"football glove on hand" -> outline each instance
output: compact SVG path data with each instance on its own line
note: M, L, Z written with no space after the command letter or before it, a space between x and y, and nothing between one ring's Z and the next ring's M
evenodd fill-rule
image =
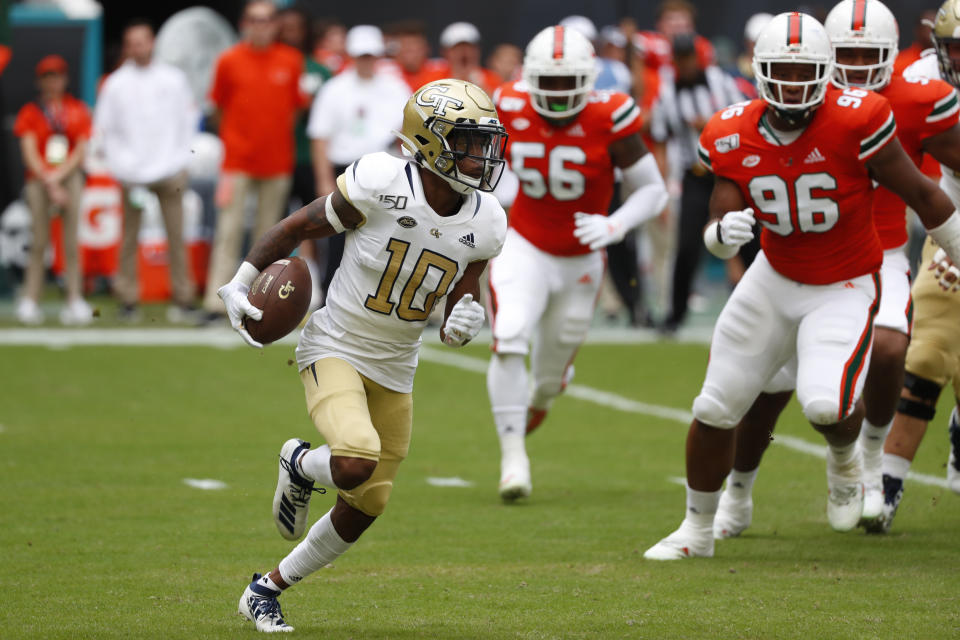
M574 234L581 244L587 246L592 250L597 250L612 244L615 244L623 240L626 230L621 222L614 220L608 215L592 214L577 211L574 215L575 225Z
M933 258L928 270L934 271L934 275L938 278L938 283L941 288L946 291L953 292L960 290L960 269L953 264L943 248L938 248Z
M754 210L749 207L741 211L731 211L726 213L719 222L719 228L720 240L723 245L734 247L740 247L752 240L754 236L754 232L753 228L755 224Z
M250 303L247 296L250 287L235 279L218 289L217 294L223 300L231 326L237 331L248 345L257 348L263 348L262 344L254 340L244 327L243 321L246 316L258 321L262 319L262 311Z
M452 347L459 347L465 344L475 337L482 327L485 319L485 312L483 307L473 300L472 294L465 294L453 307L443 327L444 339L445 344Z

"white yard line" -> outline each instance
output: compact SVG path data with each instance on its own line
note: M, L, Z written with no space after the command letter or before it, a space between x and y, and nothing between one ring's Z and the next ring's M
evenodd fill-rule
M444 487L467 488L475 486L473 482L457 477L427 477L426 480L427 484L438 487Z
M203 490L220 490L228 488L228 486L225 482L215 479L204 479L184 478L183 483L193 488Z
M566 390L566 394L577 399L625 412L652 416L674 421L686 425L692 420L692 414L684 410L640 402L614 393L572 383ZM451 351L442 351L429 347L422 347L421 352L421 359L426 361L454 367L473 372L486 372L487 361ZM826 459L826 446L809 442L797 437L786 435L775 435L773 443L803 453ZM908 476L910 480L923 484L948 489L947 479L926 474L911 471Z
M0 345L43 346L50 348L103 345L114 346L210 346L220 348L246 348L232 330L224 327L203 329L185 328L150 329L123 328L101 329L0 329ZM641 402L610 392L572 383L566 390L566 394L577 399L625 412L651 416L686 424L692 420L691 412L685 410ZM444 349L428 346L437 342L430 338L421 350L421 360L481 374L486 372L487 360ZM591 332L590 343L618 343L616 338L625 338L621 342L643 343L654 340L649 332L599 329ZM824 459L826 454L825 446L787 435L776 435L772 443ZM945 478L911 471L908 478L919 483L942 488L949 488ZM284 345L296 344L297 332L279 341ZM690 342L701 342L705 337L696 332L688 336Z

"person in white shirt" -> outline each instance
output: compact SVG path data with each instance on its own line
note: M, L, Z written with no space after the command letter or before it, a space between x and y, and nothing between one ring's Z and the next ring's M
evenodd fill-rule
M183 193L187 183L186 167L190 158L191 141L198 128L199 112L185 74L177 68L153 60L154 32L150 24L139 21L127 25L123 37L123 51L126 62L105 81L95 108L94 125L109 171L122 184L124 219L118 272L113 286L121 304L121 319L133 320L138 316L139 285L137 277L138 238L146 190L154 192L159 200L167 236L170 279L174 305L168 310L170 320L181 320L193 305L194 287L188 273L183 230Z
M385 51L382 33L378 28L370 25L358 25L347 33L346 50L353 60L353 67L343 71L325 84L313 103L307 128L315 174L318 194L330 193L334 189L336 177L349 165L363 155L386 150L394 144L395 134L401 123L403 107L410 95L410 90L404 81L392 72L381 68L378 64ZM329 240L326 268L321 285L324 297L343 254L343 236L334 236Z

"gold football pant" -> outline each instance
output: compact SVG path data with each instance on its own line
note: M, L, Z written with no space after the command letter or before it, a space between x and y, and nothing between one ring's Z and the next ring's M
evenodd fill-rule
M928 237L925 243L921 263L912 291L914 310L912 338L907 352L905 369L908 373L933 382L942 388L952 379L955 395L960 396L956 374L960 363L960 335L957 330L960 325L960 293L952 293L941 289L933 272L928 267L937 248Z
M362 458L377 461L377 466L369 479L352 490L339 490L339 494L349 505L370 516L379 516L385 509L399 465L408 453L412 427L412 394L392 391L362 375L350 364L340 358L328 357L316 361L299 373L305 389L307 409L314 424L329 446L332 455Z

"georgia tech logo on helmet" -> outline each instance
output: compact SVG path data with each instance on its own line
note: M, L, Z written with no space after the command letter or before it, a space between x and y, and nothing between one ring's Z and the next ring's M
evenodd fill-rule
M417 95L416 100L417 104L424 107L433 107L434 114L438 116L445 116L448 105L453 109L462 110L464 103L460 100L451 96L441 95L449 90L449 86L440 85L431 87L423 91Z

